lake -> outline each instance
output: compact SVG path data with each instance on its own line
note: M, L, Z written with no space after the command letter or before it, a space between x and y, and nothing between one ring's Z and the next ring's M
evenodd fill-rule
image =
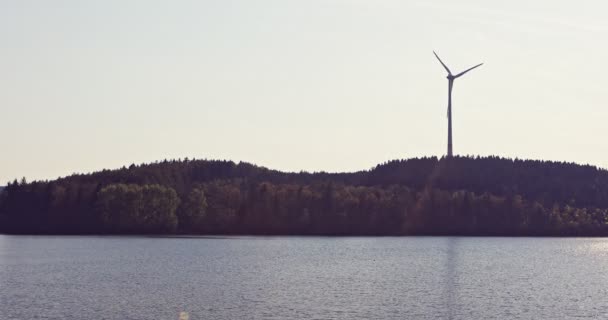
M552 319L608 318L608 239L594 238L375 237L347 238L313 237L211 237L189 238L152 237L10 236L0 235L0 319L178 319L180 312L188 312L190 319Z

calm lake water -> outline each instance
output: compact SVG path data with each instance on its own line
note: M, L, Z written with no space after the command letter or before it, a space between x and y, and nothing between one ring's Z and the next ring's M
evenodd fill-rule
M91 237L0 236L0 319L178 319L179 312L188 312L191 319L523 319L551 319L608 318L608 239L407 237L397 238L251 237L205 238Z

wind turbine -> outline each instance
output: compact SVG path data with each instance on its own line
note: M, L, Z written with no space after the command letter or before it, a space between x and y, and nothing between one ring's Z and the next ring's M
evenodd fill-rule
M448 73L447 77L449 86L448 99L448 108L447 112L448 120L448 150L447 155L450 159L453 155L452 142L452 118L451 114L452 100L452 91L454 80L460 77L470 71L484 64L481 63L455 75L453 75L447 66L443 62L435 52L433 51L434 54L439 61Z

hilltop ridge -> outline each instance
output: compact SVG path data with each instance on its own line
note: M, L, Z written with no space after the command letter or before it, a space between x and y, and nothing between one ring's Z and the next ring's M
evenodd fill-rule
M450 158L423 157L385 162L367 170L346 173L306 172L282 172L244 162L237 163L223 160L171 160L100 171L88 174L77 174L51 181L11 182L0 196L0 232L11 233L150 233L378 235L440 234L495 235L608 235L608 171L592 166L550 161L507 159L496 157L457 157Z

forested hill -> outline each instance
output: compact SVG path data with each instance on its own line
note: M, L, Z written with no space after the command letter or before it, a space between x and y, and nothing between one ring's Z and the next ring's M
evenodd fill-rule
M74 175L52 181L13 181L0 194L0 233L156 233L229 234L291 234L370 235L445 234L481 235L608 235L608 171L590 166L555 162L505 159L494 157L479 158L459 157L439 159L433 157L391 161L366 171L347 173L286 173L241 162L198 160L165 161L119 169Z

